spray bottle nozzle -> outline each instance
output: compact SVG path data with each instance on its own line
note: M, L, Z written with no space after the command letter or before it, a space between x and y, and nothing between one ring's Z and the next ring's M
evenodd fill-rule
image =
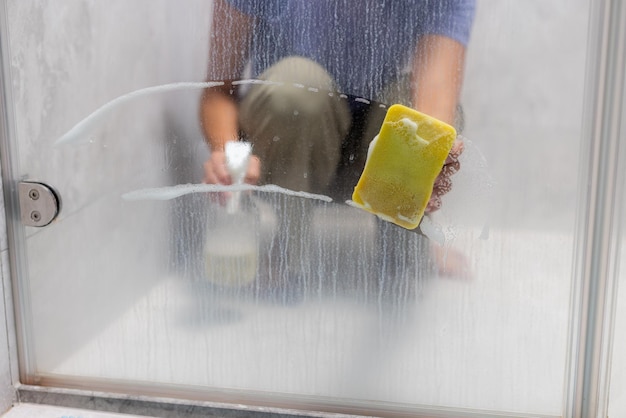
M226 163L227 169L231 177L233 184L237 185L243 183L249 164L252 147L250 142L232 141L227 143L226 142L225 151ZM233 213L239 210L239 206L240 192L234 192L228 203L227 209L229 213Z

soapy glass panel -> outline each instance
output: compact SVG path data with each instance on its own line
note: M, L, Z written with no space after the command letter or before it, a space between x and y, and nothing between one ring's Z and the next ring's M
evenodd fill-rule
M92 3L66 1L58 5L27 1L8 1L16 136L22 174L55 185L65 203L60 220L44 230L28 230L29 275L21 290L29 355L25 382L73 381L160 384L182 388L212 388L317 397L347 404L362 400L411 406L424 405L561 415L573 239L578 154L588 2L584 1L479 1L468 47L461 101L465 116L465 147L459 172L453 175L453 188L431 219L431 239L406 231L342 203L352 184L335 185L326 168L333 163L358 174L353 163L364 155L348 151L346 160L322 161L293 176L283 176L282 188L299 191L305 183L334 186L307 196L264 189L241 192L239 210L232 214L219 201L228 196L197 185L204 177L202 165L209 157L198 116L205 79L231 82L224 91L241 106L257 84L237 80L258 75L246 60L235 62L242 74L212 72L211 34L223 36L212 21L213 3L193 0L178 2L133 0ZM288 89L299 92L295 102L282 101L284 121L268 127L292 131L321 95L334 102L324 119L353 132L340 114L378 113L399 96L382 92L304 84L294 79ZM109 108L76 135L64 136L74 125L104 104L134 90L181 81L198 83L172 86L160 93L149 90ZM276 157L275 173L285 174L293 161L269 154L260 156L262 164ZM360 143L346 144L362 152L368 140L367 123L361 121ZM242 32L240 13L230 11L230 31ZM374 38L388 26L364 26L367 36ZM325 127L317 123L298 133L306 136ZM391 69L402 75L412 67L408 61ZM242 136L254 142L244 124L259 122L241 120ZM400 78L390 91L406 93ZM278 183L264 171L261 183ZM378 60L377 51L362 51L371 60ZM358 57L345 55L341 64L356 62ZM271 142L285 141L285 135L269 135ZM299 41L321 46L318 39L303 38ZM306 74L315 79L318 69L310 66ZM284 34L290 39L312 30ZM221 46L240 52L230 41ZM262 108L256 115L261 119L270 109ZM361 67L350 65L357 76Z

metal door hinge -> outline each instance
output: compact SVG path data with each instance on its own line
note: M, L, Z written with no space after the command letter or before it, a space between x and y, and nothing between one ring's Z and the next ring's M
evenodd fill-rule
M51 223L58 215L60 211L60 199L52 187L42 183L22 181L18 185L21 219L23 224L27 226L42 227Z

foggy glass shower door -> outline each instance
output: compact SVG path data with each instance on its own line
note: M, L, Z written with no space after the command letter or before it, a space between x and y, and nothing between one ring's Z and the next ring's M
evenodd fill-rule
M215 280L207 248L223 222L224 196L203 185L203 164L209 156L198 114L203 91L223 85L206 84L211 55L214 3L200 0L170 1L48 2L6 0L3 61L11 108L11 180L41 181L54 187L64 203L59 218L45 228L17 227L17 241L24 256L17 281L21 372L23 383L64 387L87 386L103 390L302 408L306 400L320 409L379 413L428 411L444 408L555 416L563 414L577 207L582 180L579 176L589 1L478 1L466 53L461 96L463 121L455 120L465 144L458 173L452 176L452 191L442 198L442 208L430 217L429 237L402 229L346 204L344 199L320 193L311 196L266 188L243 192L241 205L254 233L233 246L235 252L252 243L252 276L236 262L237 278ZM304 94L303 105L326 93L355 115L380 115L392 101L402 101L412 62L405 62L392 93L373 97L356 90L326 90L288 80ZM240 100L258 84L252 65L228 92ZM389 27L365 25L361 36L384 39ZM234 32L246 10L240 8L229 14ZM285 125L295 124L302 110L298 102ZM366 2L363 7L380 8L382 3ZM362 52L376 60L375 51ZM234 81L208 77L218 83Z

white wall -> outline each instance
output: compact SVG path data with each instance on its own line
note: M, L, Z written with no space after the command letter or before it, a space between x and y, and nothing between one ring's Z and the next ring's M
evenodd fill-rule
M462 101L465 107L467 126L465 135L479 146L486 158L495 181L495 194L492 199L491 224L513 228L570 231L573 225L578 181L579 145L580 144L589 2L585 0L537 0L525 1L509 0L501 1L479 0L476 18L468 52L466 76Z
M198 0L178 1L75 1L51 2L33 1L8 1L12 93L15 107L15 132L12 140L18 159L20 177L47 182L57 189L63 201L63 209L58 221L44 229L26 228L29 263L28 278L19 278L31 300L26 316L32 322L37 370L48 370L101 329L162 277L167 268L169 212L164 207L156 205L128 204L121 199L122 193L143 187L156 187L183 181L199 181L201 155L205 150L197 122L198 91L154 95L133 101L108 114L88 134L91 140L81 145L54 146L54 141L91 112L115 97L145 87L180 81L204 81L211 2ZM199 161L188 161L176 170L168 170L167 163L176 159L180 149L193 149Z

